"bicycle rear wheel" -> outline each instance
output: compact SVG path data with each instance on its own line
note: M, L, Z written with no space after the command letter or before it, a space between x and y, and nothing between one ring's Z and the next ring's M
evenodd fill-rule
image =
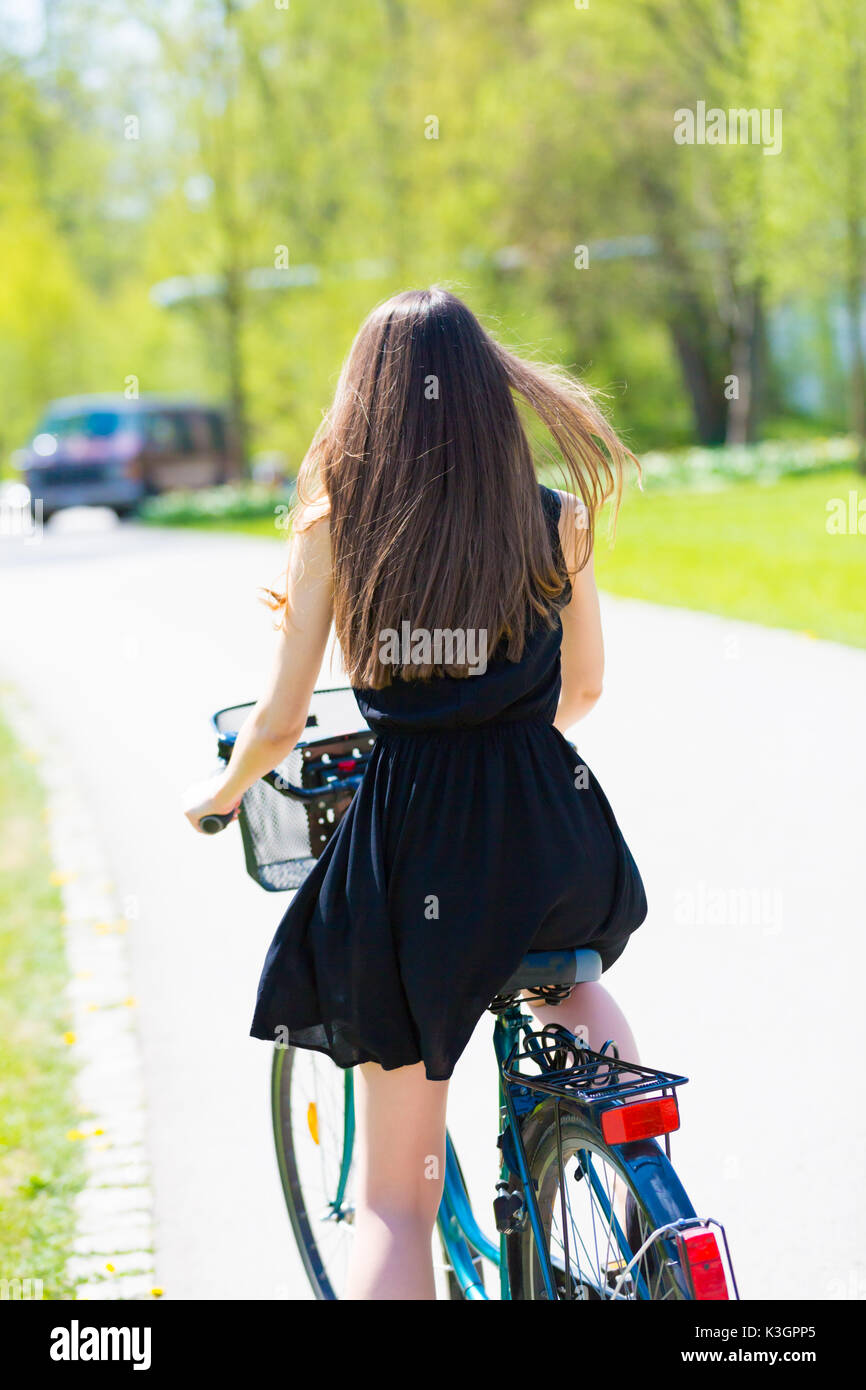
M653 1140L623 1146L627 1153L608 1146L586 1112L561 1102L559 1132L554 1101L542 1103L521 1129L529 1171L535 1186L545 1244L553 1266L557 1298L565 1300L663 1301L689 1299L687 1279L680 1265L675 1242L663 1239L653 1243L628 1275L624 1269L652 1232L669 1222L695 1213L665 1154ZM508 1269L512 1300L548 1300L534 1235L527 1215L523 1228L507 1238ZM562 1182L558 1156L560 1134L562 1143ZM520 1183L512 1178L511 1188L519 1191Z

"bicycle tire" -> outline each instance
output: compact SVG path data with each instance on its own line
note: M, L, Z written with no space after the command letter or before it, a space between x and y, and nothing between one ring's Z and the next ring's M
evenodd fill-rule
M574 1103L560 1102L560 1118L564 1163L582 1150L605 1162L626 1184L628 1239L637 1239L636 1230L644 1237L668 1222L695 1216L694 1210L664 1151L651 1140L610 1148L589 1115ZM549 1250L554 1210L559 1214L559 1192L555 1101L543 1102L525 1122L521 1131L529 1173L536 1190L542 1227ZM522 1229L505 1238L512 1301L548 1301L528 1214ZM652 1301L689 1299L688 1284L671 1242L666 1242L661 1253L657 1248L648 1252L646 1287L658 1295ZM580 1298L599 1299L612 1296L610 1289L579 1281L583 1288ZM565 1292L564 1273L557 1272L557 1294ZM520 1180L512 1176L510 1189L520 1191Z
M301 1261L316 1298L327 1301L338 1300L314 1235L304 1197L297 1161L292 1124L290 1099L294 1060L296 1049L292 1047L274 1047L271 1077L271 1098L274 1135L279 1173L290 1222Z

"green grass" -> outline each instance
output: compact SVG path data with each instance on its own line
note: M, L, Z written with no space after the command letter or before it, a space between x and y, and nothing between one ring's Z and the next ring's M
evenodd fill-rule
M621 509L615 545L610 549L605 534L599 534L596 546L596 569L600 586L615 594L711 612L767 625L807 632L811 635L866 648L866 535L827 533L827 500L847 497L850 490L866 500L866 479L848 467L783 478L770 484L738 483L718 491L646 494L630 491Z
M148 525L218 532L230 531L235 533L280 540L285 542L289 534L285 526L278 527L273 516L242 518L192 517L181 519L155 519L143 516L140 520Z
M83 1181L83 1166L76 1145L67 1136L78 1122L73 1103L73 1064L64 1034L70 1025L63 992L67 980L59 889L53 884L42 795L32 762L0 721L0 977L3 981L0 1007L0 1278L42 1279L45 1299L70 1298L73 1293L63 1271L73 1233L73 1200Z

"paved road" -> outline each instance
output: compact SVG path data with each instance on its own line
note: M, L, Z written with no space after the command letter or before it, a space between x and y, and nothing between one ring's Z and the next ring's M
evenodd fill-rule
M644 1059L692 1077L682 1096L683 1132L674 1138L674 1158L699 1211L725 1219L745 1297L865 1297L862 1176L866 1134L857 1078L864 1038L863 788L866 783L866 654L802 637L669 609L609 599L604 602L608 657L606 697L577 731L579 747L608 793L645 877L651 915L606 980L631 1018ZM243 872L235 831L213 842L190 834L177 809L180 789L214 762L207 716L215 706L255 696L271 654L270 618L254 591L279 575L282 553L276 542L126 526L82 531L47 533L41 543L0 542L1 676L19 685L79 770L122 895L138 908L130 945L144 1059L157 1222L157 1274L168 1298L274 1298L309 1296L289 1238L270 1142L267 1091L269 1048L247 1035L259 967L284 900L261 893ZM486 1016L455 1074L451 1120L479 1209L486 1215L495 1174L495 1101Z

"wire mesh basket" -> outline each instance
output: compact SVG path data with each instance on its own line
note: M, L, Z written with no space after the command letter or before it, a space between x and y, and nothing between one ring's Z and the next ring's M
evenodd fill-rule
M372 754L375 737L363 720L350 688L314 691L304 736L274 771L253 785L243 797L238 817L248 872L263 889L273 892L291 890L300 886L342 820ZM252 702L223 708L213 716L220 759L228 760L236 735L253 706Z

